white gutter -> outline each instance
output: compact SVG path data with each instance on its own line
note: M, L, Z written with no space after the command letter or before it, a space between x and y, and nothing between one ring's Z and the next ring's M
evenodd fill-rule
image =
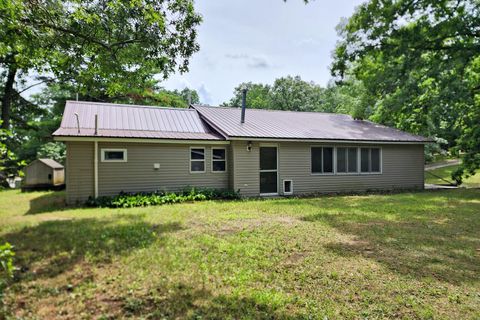
M278 138L262 138L234 137L230 137L229 140L234 141L253 141L270 142L274 142L278 143L283 142L297 142L320 143L329 143L364 144L417 144L415 145L421 144L425 144L432 143L429 141L383 141L373 140L369 141L365 140L344 140L312 139L294 139L284 138L286 139Z
M229 145L231 141L221 140L193 140L171 139L165 139L151 138L147 139L143 138L112 138L104 137L106 138L86 137L62 136L54 136L54 141L92 142L96 141L99 142L124 142L131 143L152 143L175 144L186 144L209 145Z

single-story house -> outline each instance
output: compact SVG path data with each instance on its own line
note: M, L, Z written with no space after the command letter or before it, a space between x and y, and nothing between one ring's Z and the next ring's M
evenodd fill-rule
M67 147L66 172L67 203L83 202L90 196L116 195L122 191L129 192L153 191L157 190L174 191L190 186L238 190L242 196L262 196L400 189L422 189L424 185L424 145L429 139L370 122L354 119L348 115L325 113L280 111L234 108L193 105L188 109L181 109L74 101L67 101L60 128L53 134L56 141L64 141Z
M64 184L64 166L56 161L52 159L36 159L26 166L24 170L25 174L24 186L23 187L28 189L37 188L45 188L57 186L60 186Z

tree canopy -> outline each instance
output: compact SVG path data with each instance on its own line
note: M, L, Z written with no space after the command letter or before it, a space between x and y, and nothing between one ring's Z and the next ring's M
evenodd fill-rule
M464 168L472 175L480 164L480 2L475 0L452 1L442 0L400 0L396 1L378 0L371 0L357 8L355 12L350 18L339 25L338 30L341 39L336 47L332 72L333 76L340 82L346 77L361 81L371 102L363 105L362 114L372 120L397 127L412 132L446 139L464 152ZM462 169L456 175L457 180L461 180Z
M3 87L2 116L4 128L9 128L9 113L15 85L21 78L32 71L71 86L80 94L100 100L106 100L120 96L141 94L156 83L154 76L160 74L164 79L177 70L182 72L187 70L190 56L199 50L196 27L201 23L201 16L195 12L192 0L45 0L36 1L4 0L0 9L0 67L5 73L6 80Z

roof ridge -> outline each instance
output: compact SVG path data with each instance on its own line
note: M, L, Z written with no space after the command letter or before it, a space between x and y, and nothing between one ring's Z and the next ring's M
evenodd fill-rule
M187 107L187 108L164 107L162 106L145 105L129 104L112 103L106 102L99 102L85 101L67 100L66 103L84 104L88 104L105 105L117 107L141 108L168 110L189 111L194 111L196 110Z
M272 109L254 108L248 108L248 105L247 107L248 111L262 111L275 112L296 113L306 113L321 114L339 116L346 116L351 117L351 115L342 113L325 112L319 111L305 111L283 110ZM241 109L241 107L216 106L207 105L193 104L193 108L197 107L208 108L215 109L213 108L230 109Z

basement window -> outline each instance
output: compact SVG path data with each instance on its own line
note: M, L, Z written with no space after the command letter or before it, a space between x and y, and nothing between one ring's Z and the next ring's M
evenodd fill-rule
M212 148L212 172L225 172L226 170L226 149L224 148Z
M127 162L127 150L125 149L101 149L101 161L104 162Z
M293 193L293 184L292 180L283 180L283 189L284 195L292 195Z
M193 173L204 173L205 171L205 148L194 147L190 148L190 172Z

